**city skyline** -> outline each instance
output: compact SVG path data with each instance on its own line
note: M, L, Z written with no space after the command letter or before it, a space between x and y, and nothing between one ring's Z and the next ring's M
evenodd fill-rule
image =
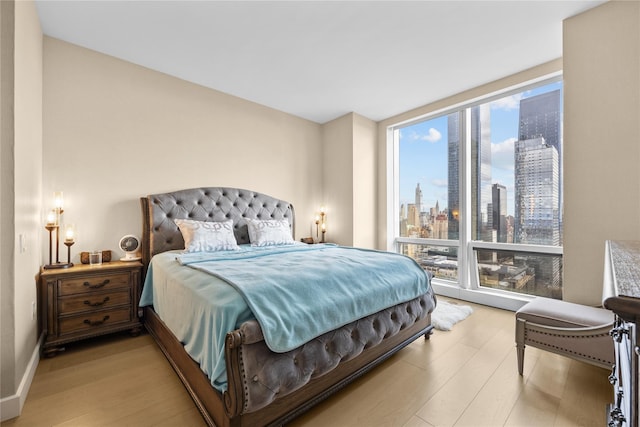
M514 243L557 246L562 245L561 204L561 186L562 120L561 82L457 111L404 128L399 141L401 186L413 187L413 198L400 199L400 236L454 240L459 239L459 215L470 215L470 239L488 242ZM476 257L481 285L558 298L562 293L562 257L503 250L476 250ZM417 244L407 246L403 251L439 278L457 278L457 249ZM460 210L459 193L467 184L458 185L460 145L466 141L460 134L461 130L466 133L470 146L468 162L471 206ZM403 182L413 171L406 163L422 166L421 172L437 177L446 169L447 179L435 178L426 185L419 180ZM508 124L516 128L505 144L494 143L495 135L504 131L504 119L511 118ZM444 189L439 194L428 189L429 184ZM467 114L469 122L462 126L463 114ZM423 157L416 156L421 148Z
M404 127L399 130L399 162L402 166L399 175L399 195L400 205L414 203L414 192L416 183L420 183L423 193L422 208L433 207L438 203L442 210L449 208L449 182L457 177L451 175L449 164L450 154L449 150L450 116L444 115L432 119ZM507 198L508 215L515 216L514 149L515 143L519 138L521 129L519 123L520 101L529 98L558 90L562 91L562 82L556 82L524 92L512 95L490 102L490 128L486 132L490 133L491 159L491 180L484 185L489 188L494 184L500 184L507 189ZM560 103L562 98L560 91Z

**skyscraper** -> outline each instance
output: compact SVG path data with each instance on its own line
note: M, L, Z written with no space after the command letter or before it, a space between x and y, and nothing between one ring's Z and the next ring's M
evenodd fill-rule
M471 109L471 162L472 166L471 179L471 203L473 207L471 211L471 232L474 239L485 240L490 240L491 231L488 226L490 212L487 211L487 204L491 202L491 144L490 121L490 104L485 104ZM460 142L459 113L448 115L448 233L449 239L459 239L459 153Z
M555 147L558 152L559 161L562 161L561 133L560 94L560 90L549 92L523 99L520 102L519 117L519 140L524 140L542 137L549 146Z
M500 242L506 243L508 234L506 219L507 215L507 190L505 186L497 183L492 185L492 226L496 233L497 241Z
M415 192L415 204L418 215L423 212L423 210L422 197L423 197L419 182L417 184Z
M560 242L559 201L559 170L558 153L555 147L548 145L542 137L517 141L515 145L515 243L522 243L558 246ZM560 258L540 255L527 257L527 264L535 270L536 280L536 285L548 286L557 288L560 284Z
M558 246L560 242L558 194L559 190L559 176L558 153L554 146L547 145L543 137L532 139L520 140L515 143L515 206L516 222L515 237L517 243L525 243Z
M459 162L460 130L459 114L455 113L447 116L448 124L448 229L447 233L449 239L456 240L459 238Z
M546 144L555 148L558 153L558 167L559 183L558 200L560 223L559 227L562 228L562 204L563 170L562 165L563 161L562 136L561 94L560 89L520 100L519 119L519 140L527 140L541 137L545 139Z
M475 240L491 241L491 230L488 224L490 220L487 206L492 200L491 130L490 125L490 103L471 108L471 158L472 164L471 181L472 227L471 234Z

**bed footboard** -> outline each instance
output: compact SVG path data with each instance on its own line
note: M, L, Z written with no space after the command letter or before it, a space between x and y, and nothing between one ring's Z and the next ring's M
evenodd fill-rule
M434 309L433 295L427 294L412 301L387 309L322 336L305 346L287 353L276 354L266 348L258 325L250 322L227 335L226 359L228 375L228 391L223 395L212 387L207 376L200 370L199 366L184 350L182 345L169 330L151 307L145 307L145 327L154 338L174 369L209 426L226 427L281 425L291 420L352 382L421 336L427 337L432 331L430 312ZM322 368L311 369L310 364L315 359L322 361ZM279 379L274 373L279 370L287 374ZM312 353L316 350L320 351L318 358Z
M302 404L309 400L315 403L324 390L327 396L362 374L420 336L430 333L430 312L433 308L433 301L430 293L408 302L386 309L325 334L294 350L284 353L275 353L269 350L264 341L258 322L247 322L239 329L227 335L226 346L226 355L228 378L228 390L225 394L225 407L230 418L241 414L250 414L265 408L278 407L277 402L286 396L287 405L293 399Z

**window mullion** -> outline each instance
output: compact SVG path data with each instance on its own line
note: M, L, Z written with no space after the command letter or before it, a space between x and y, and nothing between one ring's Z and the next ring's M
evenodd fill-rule
M466 289L472 288L470 269L470 256L473 254L470 252L471 230L471 162L471 110L468 108L460 111L460 118L459 122L461 139L459 146L459 184L460 210L459 233L458 264L458 279L460 287Z
M394 237L399 236L399 227L398 220L400 212L399 211L399 128L389 128L387 132L387 140L391 140L393 144L387 145L387 159L391 160L387 162L387 166L390 170L391 180L387 180L387 199L391 201L392 211L392 215L387 217L387 250L399 252L398 247Z

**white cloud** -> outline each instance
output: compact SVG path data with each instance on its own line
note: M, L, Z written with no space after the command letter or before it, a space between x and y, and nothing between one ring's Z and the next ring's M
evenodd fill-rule
M516 138L509 138L499 143L491 143L491 149L492 163L493 167L505 170L512 171L514 170L514 147Z
M422 136L421 140L422 139L432 143L434 143L438 141L442 138L442 134L436 129L434 128L430 128L427 135Z
M433 181L432 179L432 184L437 187L442 187L447 188L448 186L448 181L445 179L434 179Z
M491 109L501 109L507 111L509 111L514 109L519 108L520 101L523 97L522 93L511 95L491 102Z
M438 130L434 128L429 128L427 135L420 133L416 132L415 130L411 131L407 138L408 140L412 141L427 141L433 143L438 142L442 138L442 134ZM400 136L402 137L402 133Z

